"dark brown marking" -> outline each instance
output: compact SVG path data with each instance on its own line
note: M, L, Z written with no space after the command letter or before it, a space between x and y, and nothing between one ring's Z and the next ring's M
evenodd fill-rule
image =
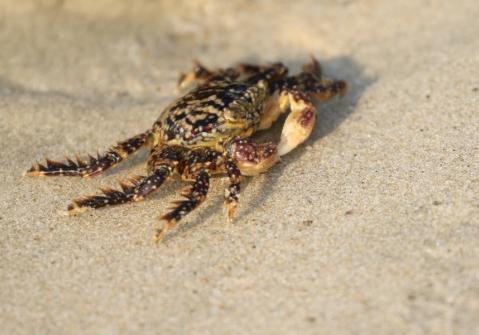
M300 116L298 122L302 127L306 128L310 126L312 121L314 121L316 113L315 112L313 108L309 107L303 111Z

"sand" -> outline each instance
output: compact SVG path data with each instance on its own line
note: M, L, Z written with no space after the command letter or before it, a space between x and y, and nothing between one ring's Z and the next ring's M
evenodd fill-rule
M477 0L447 1L227 1L3 1L0 7L0 134L2 143L0 174L0 333L10 334L479 334L479 19ZM212 66L227 66L240 61L263 62L282 61L296 71L311 53L319 57L328 76L345 79L351 87L346 97L318 106L320 114L313 136L266 174L248 180L244 188L237 220L231 225L223 218L222 197L226 179L213 180L209 200L159 247L152 244L151 234L172 200L177 198L182 183L172 182L145 202L92 212L73 218L61 215L71 198L96 192L100 186L117 186L117 180L143 172L145 152L101 177L89 180L70 178L34 179L21 176L35 160L95 152L148 128L174 96L177 73L188 70L194 57ZM271 133L277 136L280 124Z

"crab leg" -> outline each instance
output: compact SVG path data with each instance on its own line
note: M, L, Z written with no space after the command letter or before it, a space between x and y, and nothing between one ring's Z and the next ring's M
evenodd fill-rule
M322 71L321 66L318 60L313 56L311 56L311 62L309 63L304 64L302 67L303 72L313 74L316 78L320 79L322 76Z
M346 82L339 80L322 79L316 83L313 88L310 89L311 95L316 99L323 102L327 101L337 95L341 97L346 93L347 87Z
M178 79L177 86L179 90L184 90L194 84L201 84L209 80L213 76L214 72L210 70L197 60L193 60L193 68L191 72L187 73L181 73Z
M251 72L257 71L256 66L243 64L239 65L235 67L211 69L208 68L198 61L194 59L193 64L193 68L191 72L185 73L180 73L180 75L177 84L177 88L181 91L185 90L190 87L194 85L202 85L215 80L234 80L240 76Z
M74 199L68 207L68 213L71 215L76 215L85 211L89 208L97 209L103 207L133 202L141 201L150 193L158 189L171 174L171 167L165 165L157 168L147 176L140 176L129 179L127 182L121 182L120 184L122 191L109 188L101 189L104 195L95 195Z
M284 69L284 75L287 71L286 68L280 63L264 65L258 65L246 63L241 63L233 67L210 69L205 66L196 59L193 63L193 68L191 72L187 73L181 73L178 80L177 86L181 91L195 84L201 85L211 81L228 79L233 80L239 77L260 76L257 78L261 78L268 74L268 70L278 70L278 68Z
M181 219L200 205L206 198L209 187L209 180L210 176L208 171L205 169L200 169L197 173L191 186L182 193L182 194L186 199L175 202L176 207L166 214L161 217L162 220L166 220L166 222L162 228L157 230L154 238L157 243L161 241L168 231L175 227Z
M28 176L73 176L90 177L98 174L114 166L144 146L148 144L148 138L151 133L148 131L121 142L111 148L104 154L97 157L89 156L89 161L86 162L77 157L76 161L66 157L66 162L62 162L46 159L46 164L37 164L32 167L24 174Z
M183 148L175 146L157 145L150 154L148 162L148 176L143 176L135 177L125 182L120 183L122 190L106 189L102 189L103 195L96 195L75 199L68 207L69 213L73 215L80 213L90 208L98 208L143 200L150 193L158 189L171 174L177 171L178 165L184 152Z
M224 165L230 182L229 186L225 190L225 196L224 205L226 210L227 216L230 221L234 218L236 210L239 200L240 186L242 177L239 169L232 159L228 159Z

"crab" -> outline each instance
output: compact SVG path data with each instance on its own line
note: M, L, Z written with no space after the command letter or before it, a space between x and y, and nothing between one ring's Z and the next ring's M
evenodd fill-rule
M103 154L96 157L90 156L88 160L66 158L62 161L47 160L44 164L36 163L25 174L29 176L71 176L90 177L95 176L115 166L143 147L150 148L146 175L134 177L120 183L121 189L101 189L102 194L76 198L68 205L68 213L73 216L87 210L140 201L159 189L166 180L175 175L191 184L182 193L183 199L174 203L170 211L160 218L166 222L157 230L153 238L158 242L188 214L205 201L209 188L210 176L223 174L230 179L224 195L224 205L228 219L233 220L238 204L242 176L253 176L264 172L273 166L280 159L308 138L315 124L316 112L313 100L326 101L337 95L342 96L346 93L346 81L323 78L319 62L313 56L311 61L303 66L299 74L289 76L287 67L280 63L260 65L242 64L227 68L210 69L195 60L192 72L179 75L178 88L186 93L165 108L151 128L142 133L120 142L113 146ZM289 112L284 124L279 143L268 142L258 143L251 138L254 133L270 128L280 115Z

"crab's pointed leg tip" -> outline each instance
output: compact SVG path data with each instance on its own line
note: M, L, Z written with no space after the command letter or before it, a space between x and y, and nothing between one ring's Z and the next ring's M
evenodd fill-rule
M62 210L58 210L57 213L59 216L69 216L71 215L69 211Z
M27 171L23 173L23 176L32 177L39 177L44 176L44 174L38 171Z
M196 58L195 57L192 61L193 66L202 66L202 63Z
M186 73L182 72L180 72L179 75L177 83L178 88L179 86L180 88L185 79L187 75Z
M35 177L39 177L44 175L40 170L40 168L39 167L34 165L29 169L23 172L22 175L22 176Z
M226 214L226 218L228 222L229 223L233 223L235 219L236 213L236 205L228 204L226 204L225 207Z
M153 242L157 245L159 245L163 239L166 231L163 229L156 229L155 232L152 237Z
M76 216L81 214L87 211L89 209L86 207L82 207L78 206L78 204L74 202L72 202L67 208L67 212L68 216Z

